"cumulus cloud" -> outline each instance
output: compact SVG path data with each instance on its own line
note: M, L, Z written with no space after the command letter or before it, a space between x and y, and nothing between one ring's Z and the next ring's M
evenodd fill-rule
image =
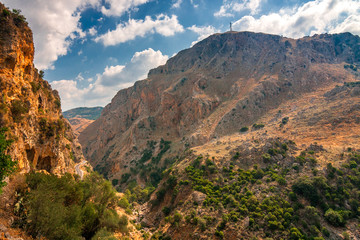
M105 3L110 7L108 8L104 6L101 7L101 11L104 15L109 16L120 16L130 9L136 8L136 7L151 1L152 0L105 0Z
M249 31L262 32L274 34L279 34L294 38L326 32L333 33L348 31L360 35L360 2L357 0L314 0L291 9L282 9L277 13L273 13L256 18L252 16L244 16L233 24L234 30L243 31Z
M61 97L62 105L63 110L67 110L72 108L84 106L103 106L109 103L118 90L128 87L134 84L135 81L146 78L149 70L153 68L166 63L168 56L162 54L161 51L156 51L150 48L143 51L135 53L129 63L122 65L107 66L101 74L97 74L95 82L90 84L87 88L80 88L76 80L63 80L51 82L52 87L58 90ZM90 78L86 80L91 83L94 78ZM82 75L80 74L76 77L84 79Z
M258 11L263 0L244 0L240 2L239 0L223 0L223 4L220 8L214 15L214 16L219 17L230 17L234 16L233 12L241 12L246 10L250 11L251 14L255 14Z
M80 15L78 9L90 4L96 4L85 0L69 0L57 1L39 0L35 1L13 0L4 0L3 2L11 8L18 8L23 10L23 13L27 19L34 34L35 50L35 65L40 69L47 69L53 67L53 62L57 60L59 56L64 55L67 53L72 40L77 37L83 37L84 34L79 23Z
M96 42L102 42L106 46L110 46L115 45L129 41L134 39L137 37L143 37L149 33L156 33L160 34L164 36L171 36L178 32L183 32L184 30L182 25L178 21L177 16L173 15L170 17L164 14L160 14L153 20L150 16L146 16L144 20L140 20L130 19L127 23L123 24L118 24L115 30L109 31L105 34L100 36L95 39Z
M194 25L190 27L187 28L190 30L194 32L199 35L197 40L193 42L192 42L191 46L195 45L196 43L200 41L217 32L219 32L219 30L218 30L212 26L200 27Z
M81 12L88 7L92 7L97 9L107 16L120 16L128 10L151 1L152 0L105 0L106 7L101 5L102 0L63 0L59 1L39 0L34 1L24 0L3 0L3 3L10 8L21 9L29 24L33 31L35 48L35 64L38 69L54 69L53 63L60 57L67 54L73 41L78 38L83 38L87 35L82 29L79 21ZM87 34L94 37L97 33L96 28L90 28Z

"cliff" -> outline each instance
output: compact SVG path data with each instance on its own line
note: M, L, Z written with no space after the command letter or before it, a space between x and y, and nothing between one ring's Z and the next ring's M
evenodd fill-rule
M345 66L356 66L360 60L360 38L349 33L316 35L299 39L292 39L268 34L245 32L228 32L213 35L190 48L180 52L164 65L150 71L146 80L136 82L134 86L120 91L104 109L100 117L80 134L79 139L82 144L85 155L94 167L110 178L120 179L125 174L124 181L129 178L140 180L135 177L141 169L151 170L155 163L149 160L161 151L161 139L172 141L171 150L165 154L175 155L188 147L200 146L214 139L238 132L243 126L251 126L268 113L293 99L301 99L304 94L314 93L320 89L356 80L359 73ZM145 154L151 152L150 158Z
M18 162L19 171L24 172L28 172L31 170L45 170L52 173L59 174L67 172L74 172L74 163L81 161L83 157L80 146L71 130L70 124L62 117L60 98L57 91L51 89L49 83L45 81L34 66L33 62L34 54L34 49L32 33L23 16L4 7L4 5L0 3L0 122L0 126L9 128L8 137L14 141L11 147L10 154L13 160Z

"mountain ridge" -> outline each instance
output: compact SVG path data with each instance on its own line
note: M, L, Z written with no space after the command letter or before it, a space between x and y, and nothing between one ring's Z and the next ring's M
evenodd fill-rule
M254 124L259 118L272 109L277 108L279 104L335 82L356 81L358 73L345 68L346 64L359 64L360 38L349 33L316 35L299 39L291 39L269 34L245 32L228 32L221 34L215 34L196 44L192 48L181 51L164 65L149 71L147 79L135 83L133 87L119 91L109 104L103 109L102 116L80 134L79 139L84 148L84 153L93 165L102 171L105 175L118 178L139 160L148 141L158 141L162 138L175 142L172 147L173 155L189 146L196 146L204 144L214 138L218 138L237 131L244 126Z

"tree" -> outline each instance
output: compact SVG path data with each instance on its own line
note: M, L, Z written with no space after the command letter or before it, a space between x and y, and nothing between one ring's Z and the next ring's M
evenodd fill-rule
M12 161L11 156L7 154L7 151L12 142L12 140L10 140L6 139L5 132L8 130L5 128L0 128L0 195L2 192L2 188L7 184L4 181L5 178L15 171L15 168L16 162Z

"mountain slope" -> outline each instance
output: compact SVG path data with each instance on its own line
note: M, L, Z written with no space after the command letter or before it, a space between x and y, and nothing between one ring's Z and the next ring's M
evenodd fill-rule
M103 109L103 107L94 107L90 108L84 107L78 107L80 108L76 108L68 110L63 112L63 116L69 120L72 118L82 118L90 120L95 120L100 117L101 112Z
M84 153L93 166L109 177L120 178L124 173L132 175L131 179L136 179L140 160L143 159L140 168L149 164L150 159L145 156L146 148L156 155L161 149L160 139L172 141L171 150L166 153L172 156L190 146L199 146L213 139L237 132L244 126L250 126L270 111L292 99L301 99L304 94L315 92L321 88L332 87L336 84L356 81L358 73L346 66L356 66L360 60L360 38L349 33L331 35L327 34L299 39L291 39L273 35L247 32L229 32L222 34L216 34L179 53L164 65L150 71L147 79L138 82L132 87L119 91L110 104L105 107L100 118L83 131L79 137L84 149Z
M18 167L21 172L28 172L31 170L45 170L52 173L61 174L67 172L74 172L74 162L80 161L84 158L81 151L81 147L76 140L69 124L62 116L60 99L57 91L52 90L48 82L42 79L42 78L33 64L34 52L32 33L23 16L18 13L13 13L0 4L0 93L0 126L9 128L8 137L14 141L11 147L10 154L13 160L18 162Z

